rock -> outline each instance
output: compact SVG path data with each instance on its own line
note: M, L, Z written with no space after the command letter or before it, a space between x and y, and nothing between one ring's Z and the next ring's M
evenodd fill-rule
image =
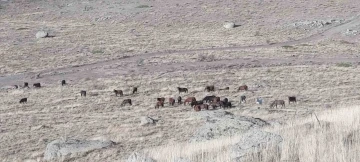
M128 158L126 162L156 162L156 161L149 157L144 153L141 153L135 152L131 154Z
M79 153L84 153L97 149L105 148L113 145L115 143L109 140L108 141L96 140L84 140L68 139L66 140L60 139L50 142L47 146L44 155L44 159L50 161L52 161L69 155L73 155Z
M252 129L254 129L269 125L270 124L258 118L255 118L243 116L236 116L226 111L220 110L215 111L202 111L198 113L200 115L206 118L206 123L202 126L198 128L195 132L193 136L190 140L190 142L203 141L214 139L225 136L232 136L236 134L242 134Z
M243 138L238 142L232 146L231 151L231 157L233 160L238 162L247 160L246 159L246 155L257 155L254 157L261 158L261 161L273 161L271 160L277 161L280 159L281 149L281 144L283 140L283 138L279 135L259 130L252 130L243 135ZM267 153L266 157L261 157L261 153L265 148L267 152L271 150L272 155Z
M140 122L141 120L140 126L144 126L152 124L155 124L156 121L155 120L151 118L146 116L142 116L141 118L140 116Z
M231 22L226 22L223 26L225 27L223 28L230 29L235 27L235 23Z
M191 162L191 160L187 158L179 157L181 158L176 158L172 161L175 162Z
M42 31L40 31L36 33L36 38L39 38L37 39L42 38L48 37L48 32Z

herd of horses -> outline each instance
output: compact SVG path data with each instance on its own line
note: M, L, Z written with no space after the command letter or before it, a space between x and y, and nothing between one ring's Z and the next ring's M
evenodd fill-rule
M212 95L210 96L205 96L202 100L198 100L194 97L189 97L182 101L182 97L180 95L176 100L173 98L169 98L168 101L169 105L174 106L177 100L178 105L184 104L184 105L188 104L196 111L200 111L203 109L208 111L210 106L212 109L221 108L232 108L232 103L225 97L222 101L219 96ZM285 107L285 100L274 100L270 105L270 109L278 106ZM161 107L164 107L165 99L166 98L162 97L157 99L155 106L155 110ZM132 105L132 99L124 99L121 104L121 106L125 106L127 104ZM243 85L238 87L237 91L248 91L248 85ZM215 86L211 85L212 86L206 86L204 90L208 92L215 91ZM124 96L123 90L118 90L114 89L115 96ZM179 93L188 93L188 88L177 87ZM296 98L297 97L293 96L288 97L289 105L292 101L296 103ZM246 102L246 95L242 95L240 98L240 103ZM86 97L86 91L81 89L80 94L81 97ZM263 101L262 98L256 98L256 104L262 104ZM41 88L41 83L33 83L33 87L37 88ZM138 93L138 87L133 87L132 94ZM23 88L30 88L28 82L24 82ZM20 99L20 103L27 103L27 98ZM61 85L64 86L67 84L65 80L61 80ZM229 86L218 90L230 90ZM18 88L20 87L14 84L14 88Z

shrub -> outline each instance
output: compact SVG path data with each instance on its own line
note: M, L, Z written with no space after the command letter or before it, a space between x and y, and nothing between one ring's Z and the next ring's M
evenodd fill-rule
M203 62L211 62L216 60L214 55L199 55L197 59L198 61Z
M140 5L135 8L149 8L151 6L145 5Z
M350 63L337 63L336 66L341 67L350 67L353 65Z

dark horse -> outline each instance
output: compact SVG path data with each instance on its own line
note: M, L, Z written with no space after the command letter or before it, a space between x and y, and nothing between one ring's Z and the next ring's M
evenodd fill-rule
M132 103L131 99L127 99L123 100L123 102L121 104L121 106L124 106L126 104L132 105Z
M180 94L182 92L188 93L188 89L186 88L177 87L177 88Z
M270 108L273 108L275 105L276 109L278 105L281 105L281 107L285 107L285 101L283 100L277 100L273 101L270 105Z
M289 98L288 96L289 104L292 102L295 102L296 104L296 97L294 96L290 96Z
M210 86L206 86L205 89L207 92L214 91L215 91L215 87L212 85Z

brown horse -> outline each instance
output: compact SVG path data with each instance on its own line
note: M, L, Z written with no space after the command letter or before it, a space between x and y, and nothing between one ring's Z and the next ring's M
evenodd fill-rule
M157 98L157 101L160 101L165 102L165 98L163 97L159 98Z
M164 107L164 102L162 101L158 101L155 106L155 109L157 109L161 106L162 107Z
M273 108L275 106L277 109L277 105L281 105L282 108L285 107L285 101L283 100L277 100L273 101L270 105L270 108Z
M174 106L175 102L175 99L171 98L169 98L169 105Z
M205 89L207 92L214 91L215 91L215 89L214 85L210 85L212 86L206 86Z
M201 104L200 107L202 109L209 110L209 105L205 104Z
M120 96L123 96L123 91L121 90L115 90L114 88L114 92L117 97L119 93Z
M180 94L182 92L188 93L188 89L186 88L177 87L177 88Z
M190 102L195 102L196 100L196 98L194 97L188 97L185 101L184 99L184 104L185 106L187 102L192 103Z
M138 92L138 87L133 87L133 89L132 93L134 94Z
M121 106L124 106L126 104L132 105L132 103L131 99L127 99L123 100L123 102L121 104Z
M201 111L201 106L200 105L196 105L195 107L194 105L194 109L196 112Z
M243 85L239 87L238 90L238 91L243 90L247 91L248 90L248 86L247 85Z
M220 97L215 97L214 99L213 97L213 102L216 103L220 102Z

